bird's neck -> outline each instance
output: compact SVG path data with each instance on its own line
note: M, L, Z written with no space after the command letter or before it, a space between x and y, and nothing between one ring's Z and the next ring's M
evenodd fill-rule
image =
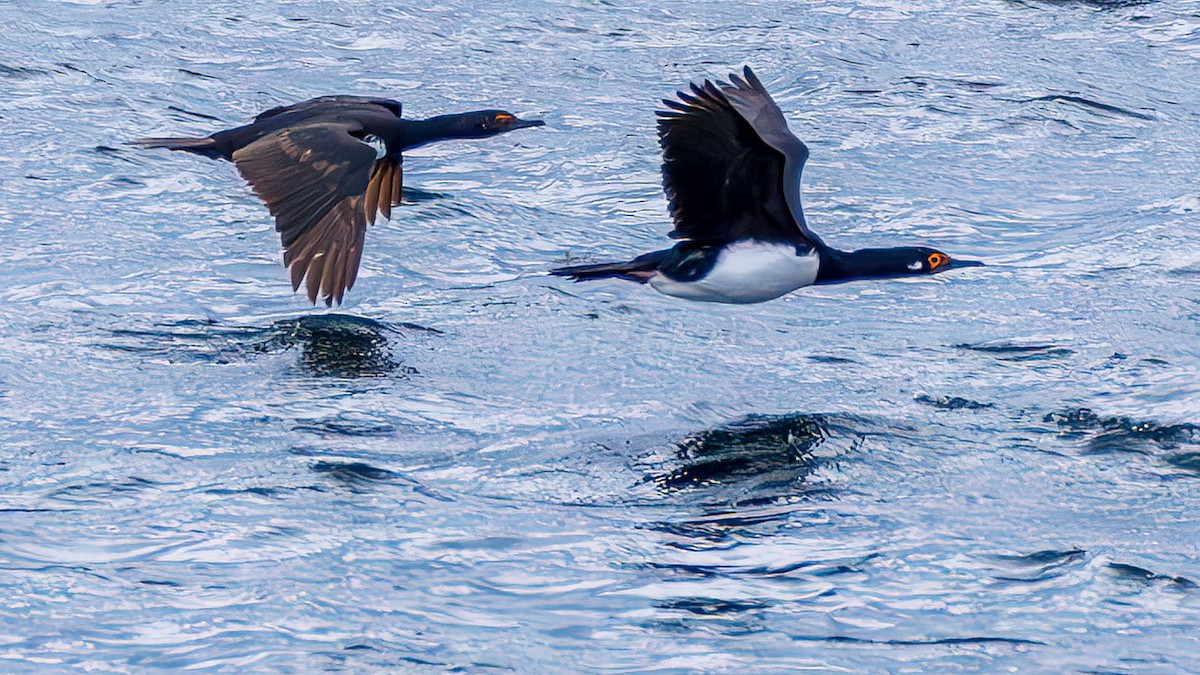
M468 137L468 134L462 132L463 127L455 124L463 116L454 114L446 114L419 120L401 120L400 138L402 150L415 148L432 142L449 139Z
M861 249L850 252L827 248L822 251L821 263L815 284L827 284L858 279L885 278L903 276L910 273L907 267L907 263L890 249Z

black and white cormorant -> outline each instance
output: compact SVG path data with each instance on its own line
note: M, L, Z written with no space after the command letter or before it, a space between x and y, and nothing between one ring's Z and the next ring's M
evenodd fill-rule
M327 305L339 302L355 282L361 258L366 227L375 221L377 212L387 219L402 197L402 152L437 140L483 138L522 128L544 125L541 120L523 120L505 111L489 110L443 115L421 120L401 120L401 104L393 100L339 95L321 97L264 111L252 123L201 138L142 138L131 143L147 147L186 151L206 157L231 161L274 215L284 249L284 264L289 268L294 291L306 279L307 296L314 305L319 295Z
M678 100L663 100L667 109L658 111L658 133L663 153L663 185L675 227L670 236L680 240L674 247L641 255L629 262L572 266L552 270L552 274L570 277L578 281L616 277L647 284L664 294L699 301L731 303L752 303L770 300L808 285L935 273L957 266L979 266L981 262L953 260L947 254L925 247L874 248L847 252L828 247L807 226L801 205L800 182L802 168L809 155L808 147L790 131L782 112L748 66L742 76L731 74L728 82L691 84L691 93L678 92Z

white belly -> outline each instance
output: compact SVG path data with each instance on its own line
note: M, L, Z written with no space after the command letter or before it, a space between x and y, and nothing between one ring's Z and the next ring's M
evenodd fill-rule
M682 282L673 280L660 273L650 280L650 285L663 294L698 301L733 303L755 303L774 299L799 288L811 285L816 279L819 267L819 258L815 249L806 255L797 255L795 247L787 244L772 244L749 240L731 245L720 253L715 264L706 276L696 281Z

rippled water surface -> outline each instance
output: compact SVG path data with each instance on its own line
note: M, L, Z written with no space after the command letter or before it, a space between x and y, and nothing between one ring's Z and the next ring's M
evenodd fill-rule
M4 243L0 313L0 671L103 669L589 671L973 670L1179 672L1200 670L1200 37L1200 8L1192 1L1061 0L586 3L446 3L48 2L0 2L0 230ZM659 246L668 230L653 115L657 101L694 78L720 75L753 64L813 152L803 180L810 225L839 248L922 242L990 265L926 278L820 287L751 307L690 304L619 281L579 285L543 275L552 265L633 255ZM407 204L369 232L363 272L342 310L313 309L289 290L270 216L226 163L122 145L136 135L207 134L277 104L332 92L394 96L412 117L498 106L549 125L484 141L430 145L406 157Z

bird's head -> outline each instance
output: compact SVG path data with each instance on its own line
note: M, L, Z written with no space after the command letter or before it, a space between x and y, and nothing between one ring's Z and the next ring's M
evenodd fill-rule
M834 283L856 279L885 278L932 274L954 268L983 266L981 261L953 259L947 254L927 247L896 247L890 248L861 249L849 253L833 252L829 257L829 263L824 263L817 283Z
M906 271L911 274L930 274L949 269L953 262L949 255L926 247L907 247L897 250L898 257L904 264Z
M456 115L450 126L449 130L454 137L463 138L484 138L523 128L535 127L544 125L543 120L523 120L510 113L499 110L482 110Z
M948 254L926 247L901 247L893 250L895 254L897 262L902 262L904 266L904 272L908 274L932 274L955 268L984 266L984 262L972 260L952 259Z

